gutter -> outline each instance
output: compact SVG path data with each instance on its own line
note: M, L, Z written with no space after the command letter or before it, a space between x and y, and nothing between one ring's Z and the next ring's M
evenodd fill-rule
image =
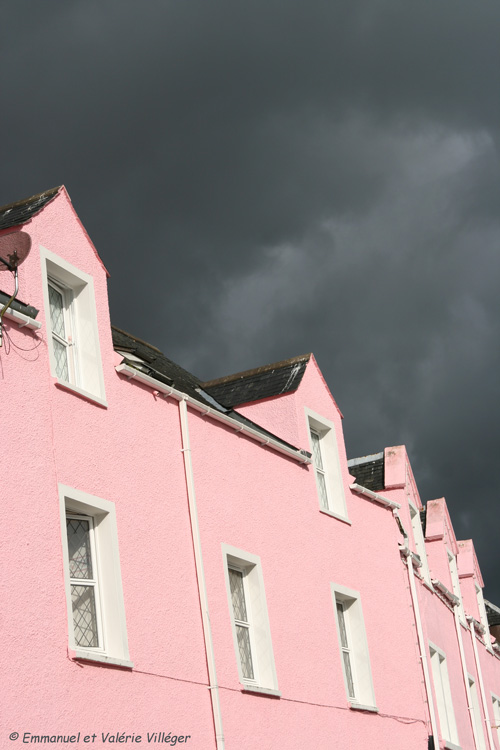
M258 431L241 423L233 418L218 411L209 406L202 403L182 392L177 390L126 364L120 364L114 368L119 373L124 375L130 380L135 380L152 388L166 397L171 397L180 402L184 402L201 413L232 428L259 443L263 446L267 446L289 457L302 464L312 464L311 459L300 450L288 447L275 438L267 437Z
M385 507L393 509L400 509L401 505L382 496L356 483L350 485L350 489L358 494L362 495L375 502Z
M449 590L443 583L437 579L431 579L431 582L435 589L437 589L448 601L453 607L457 607L460 603L460 601L457 596L456 596L451 592Z

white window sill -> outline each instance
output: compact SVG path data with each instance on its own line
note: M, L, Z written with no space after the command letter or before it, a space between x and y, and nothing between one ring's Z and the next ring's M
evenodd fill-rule
M446 742L445 740L443 747L447 749L448 750L462 750L461 746L457 745L452 742L447 740Z
M80 650L71 651L71 655L74 660L81 660L95 662L132 669L134 666L133 662L123 659L115 658L98 653Z
M5 318L10 320L14 322L21 328L25 327L32 330L37 330L41 328L41 322L34 319L18 311L11 308L8 308L4 315Z
M262 687L255 685L249 685L245 684L242 689L242 693L251 693L260 694L280 698L282 694L280 691L274 689L270 689Z
M333 511L322 508L320 508L320 512L343 522L349 525L352 525L352 522L345 516L343 516Z
M79 396L86 400L96 404L104 408L108 407L107 401L92 393L86 391L73 384L54 377L55 386L59 388L66 391L74 393Z
M370 706L358 703L350 703L349 705L350 709L369 712L378 713L379 709L375 706Z

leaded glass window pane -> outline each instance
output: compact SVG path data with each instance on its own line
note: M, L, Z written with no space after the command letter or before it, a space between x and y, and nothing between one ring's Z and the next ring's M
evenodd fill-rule
M50 314L52 331L63 339L65 339L64 305L63 295L49 283L49 292Z
M350 655L348 651L343 651L344 668L348 687L348 693L350 698L355 698L354 686L352 673L351 666Z
M68 553L69 559L70 577L76 579L93 579L91 547L90 546L90 521L82 519L71 518L67 518Z
M251 650L249 628L240 625L236 625L236 629L239 652L243 677L246 679L254 679L254 674Z
M344 609L342 603L337 602L337 611L339 627L341 642L341 646L344 648L348 648L347 634L345 624Z
M323 470L323 465L321 451L319 434L312 430L311 431L311 437L313 453L314 463L317 469Z
M230 587L235 620L247 622L248 620L243 583L243 575L241 571L229 569Z
M352 671L350 647L348 639L344 605L342 601L337 601L336 604L337 615L340 637L340 642L342 653L343 662L349 697L355 699L354 681Z
M85 648L97 648L99 644L97 624L95 596L95 590L93 586L77 585L71 585L74 631L76 645Z
M68 353L65 345L60 343L54 336L53 339L53 345L57 377L65 381L69 381Z
M318 471L316 473L319 491L320 498L320 502L323 509L327 510L329 509L328 498L326 483L326 479L324 474Z

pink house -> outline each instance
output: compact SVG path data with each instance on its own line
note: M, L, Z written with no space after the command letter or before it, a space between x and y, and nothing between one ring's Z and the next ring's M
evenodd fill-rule
M8 575L4 582L5 695L0 747L43 743L87 747L163 747L181 745L232 750L283 748L455 748L500 749L500 651L490 633L482 580L472 541L457 542L444 498L423 508L404 446L348 461L342 434L342 416L312 354L203 383L169 359L156 348L109 324L106 270L62 186L0 209L1 317L0 379L4 444L3 482L8 530L1 550ZM30 245L31 251L19 268L19 295L6 309L14 285L8 270Z

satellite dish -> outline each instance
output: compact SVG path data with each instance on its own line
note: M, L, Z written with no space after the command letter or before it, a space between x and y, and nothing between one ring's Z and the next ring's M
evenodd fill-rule
M9 233L0 238L0 271L14 271L22 264L29 254L31 247L31 239L30 235L23 231Z

